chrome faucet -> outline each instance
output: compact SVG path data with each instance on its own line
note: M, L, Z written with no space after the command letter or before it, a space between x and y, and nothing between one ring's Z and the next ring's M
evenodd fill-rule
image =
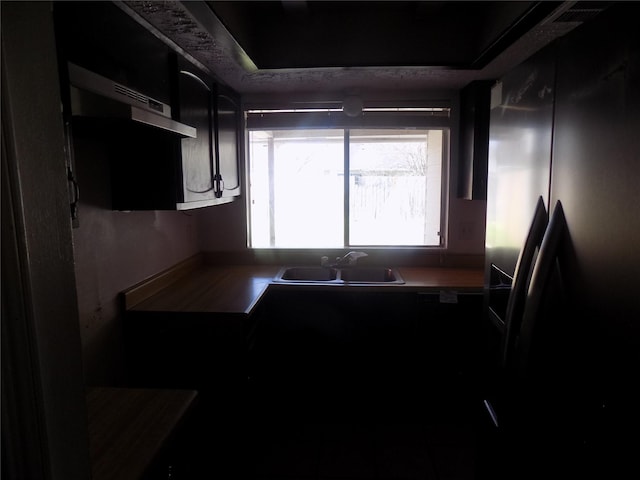
M343 266L354 266L359 258L368 256L368 254L363 252L354 251L350 251L341 257L336 257L335 263L329 264L328 257L321 257L321 265L326 266L334 267Z

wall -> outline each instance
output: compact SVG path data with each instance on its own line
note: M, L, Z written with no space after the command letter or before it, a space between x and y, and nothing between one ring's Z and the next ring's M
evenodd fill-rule
M198 231L199 247L202 251L235 252L245 250L247 242L247 226L246 215L247 211L245 203L246 195L246 190L243 185L243 192L241 197L230 203L217 206L210 208L206 208L197 210L196 215L198 218Z
M74 252L80 326L82 340L85 380L88 385L117 385L126 381L122 341L122 317L118 295L123 290L199 252L197 237L197 221L194 212L149 211L125 212L112 211L110 205L110 177L108 160L104 153L105 149L100 140L79 137L76 133L74 144L76 167L80 190L79 227L73 230Z
M458 198L458 178L460 167L460 98L459 94L452 99L452 121L450 155L451 155L449 175L448 241L447 254L460 255L483 256L485 249L486 200L469 200Z
M71 229L68 213L68 193L63 149L64 141L60 110L60 99L50 2L3 2L1 6L1 96L2 218L1 347L2 361L1 415L2 478L38 480L86 480L90 475L89 451L84 386L82 380L81 343L78 329Z
M450 198L449 213L449 236L448 253L454 255L484 255L486 201L482 200L467 200L456 198Z

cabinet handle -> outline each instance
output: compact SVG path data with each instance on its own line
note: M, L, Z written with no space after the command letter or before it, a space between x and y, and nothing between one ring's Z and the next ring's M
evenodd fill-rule
M215 194L216 198L218 198L222 197L222 194L224 190L224 181L221 175L219 174L215 174L214 176L215 190Z
M77 222L78 218L78 204L80 197L79 190L79 186L70 167L67 167L67 180L71 186L70 197L70 205L71 215L72 221Z
M199 77L191 72L184 70L180 70L180 72L179 73L187 76L195 80L203 86L211 93L211 89L207 83L205 82Z

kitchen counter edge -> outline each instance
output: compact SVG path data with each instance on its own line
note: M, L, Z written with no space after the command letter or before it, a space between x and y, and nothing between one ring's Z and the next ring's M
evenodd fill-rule
M298 283L275 283L274 279L281 267L277 265L210 265L189 261L169 269L122 292L123 301L125 310L135 312L173 312L223 314L243 316L249 316L269 289L291 289L325 291L340 289L351 292L362 291L372 291L389 292L394 290L424 292L453 291L463 293L482 293L484 271L478 268L420 267L396 267L404 280L404 284L350 285L346 284Z

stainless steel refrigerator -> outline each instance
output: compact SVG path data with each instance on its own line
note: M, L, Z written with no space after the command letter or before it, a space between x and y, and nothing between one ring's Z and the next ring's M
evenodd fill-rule
M522 455L507 468L519 468L527 461L531 471L541 474L556 460L566 474L639 475L640 462L635 461L640 423L640 296L637 291L640 284L640 33L640 3L615 1L597 16L550 45L501 78L493 88L490 123L485 278L485 319L489 332L487 339L488 371L504 369L514 286L519 279L525 287L512 341L520 351L526 345L526 357L515 355L514 376L527 381L517 398L502 402L511 406L520 401L520 419L532 429L522 428L522 437L533 431L541 438L519 438ZM541 201L549 221L542 237L532 250L531 267L520 268L524 243L532 231L534 214ZM492 375L487 375L486 396L497 395ZM520 447L513 447L501 457L506 461Z

